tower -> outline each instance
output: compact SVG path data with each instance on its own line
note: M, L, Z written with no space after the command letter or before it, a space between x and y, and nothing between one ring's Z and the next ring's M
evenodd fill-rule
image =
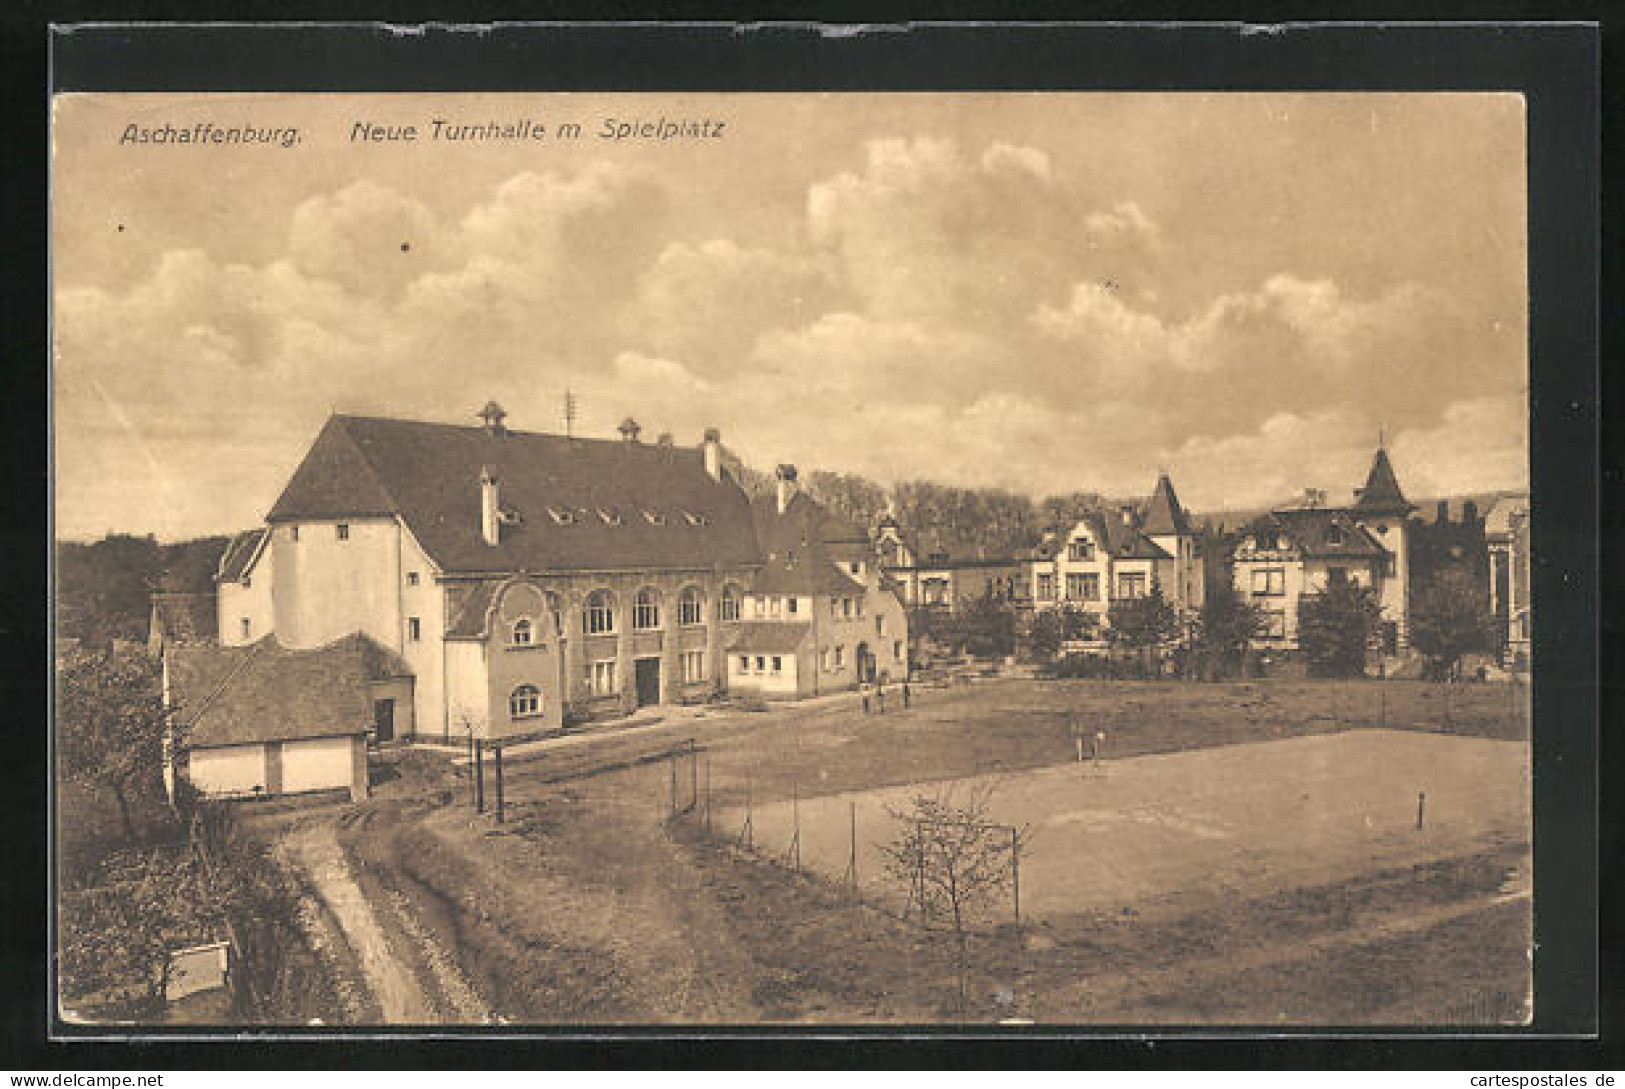
M1378 600L1385 624L1391 624L1387 638L1390 648L1395 649L1407 646L1410 608L1409 581L1409 514L1417 508L1405 499L1384 446L1379 445L1364 486L1355 490L1355 501L1350 511L1357 523L1370 532L1387 553L1382 570L1377 572Z
M1159 477L1141 527L1141 532L1171 556L1171 563L1164 561L1158 564L1166 571L1159 571L1159 577L1165 597L1184 613L1194 611L1202 607L1205 591L1202 566L1197 547L1197 537L1178 499L1168 474L1164 471Z

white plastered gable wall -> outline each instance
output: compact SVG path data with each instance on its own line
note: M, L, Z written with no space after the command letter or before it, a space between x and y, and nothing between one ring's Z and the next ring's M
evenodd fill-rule
M274 571L271 542L265 539L237 581L219 581L216 586L217 631L220 643L225 646L236 646L254 642L274 631L275 612L273 595ZM246 634L243 621L248 621Z
M441 571L402 520L398 522L398 560L399 624L394 646L412 667L415 676L414 693L414 723L416 733L446 736L451 722L447 700L446 605L446 590ZM413 617L417 619L418 638L414 641L411 630Z

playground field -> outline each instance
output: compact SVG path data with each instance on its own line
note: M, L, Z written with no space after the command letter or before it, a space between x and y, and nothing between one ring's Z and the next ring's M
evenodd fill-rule
M1048 920L1079 914L1177 916L1218 898L1252 898L1529 842L1528 744L1396 730L1358 730L1103 761L1066 764L981 777L778 801L749 807L749 840L758 853L795 863L838 881L852 878L868 896L903 903L907 886L885 873L881 844L898 836L903 826L888 811L902 811L917 795L965 799L981 787L991 787L987 814L992 821L1029 827L1032 837L1018 864L1022 916ZM743 836L747 809L734 804L711 815L718 835ZM983 911L986 923L1011 919L1013 905L1007 898Z

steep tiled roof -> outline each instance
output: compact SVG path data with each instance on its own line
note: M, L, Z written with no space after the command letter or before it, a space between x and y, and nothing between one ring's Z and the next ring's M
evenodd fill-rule
M269 522L399 514L441 570L452 573L734 566L757 563L748 500L732 480L712 481L697 449L589 439L367 417L333 416L269 514ZM479 476L489 466L499 482L501 507L518 514L518 522L502 524L498 546L485 545L481 535Z
M1385 449L1380 446L1375 455L1365 486L1357 490L1353 510L1359 513L1405 513L1415 509L1404 497Z
M783 514L778 513L776 495L759 496L750 503L756 538L762 551L762 565L752 585L752 592L776 594L859 593L864 587L836 565L841 560L862 558L872 561L865 534L849 522L830 514L822 505L800 491L792 497Z
M730 651L748 651L754 653L794 653L801 647L811 630L810 623L788 623L768 621L748 621L740 624L725 648Z
M486 620L496 591L501 584L500 580L484 580L466 585L456 586L448 590L447 617L447 637L477 637L486 634Z
M1349 512L1331 508L1295 508L1273 512L1261 524L1285 535L1289 543L1307 558L1377 558L1385 553L1383 546L1352 518Z
M1016 558L1012 554L991 549L981 542L934 527L929 527L916 534L905 536L905 540L913 554L916 567L988 566L1014 563ZM945 561L932 557L946 557Z
M365 733L371 724L372 708L369 685L372 681L398 675L405 662L359 632L314 650L283 649L272 635L244 647L176 646L169 657L169 692L190 742L198 748Z
M1105 549L1114 559L1170 559L1170 554L1147 537L1133 524L1124 521L1121 515L1116 513L1092 512L1083 519L1091 525L1098 541L1104 542Z
M269 533L268 528L263 527L233 535L220 558L217 576L219 582L236 582L241 580Z
M1191 531L1188 519L1175 493L1169 476L1165 473L1160 475L1141 526L1141 532L1150 535L1189 535Z

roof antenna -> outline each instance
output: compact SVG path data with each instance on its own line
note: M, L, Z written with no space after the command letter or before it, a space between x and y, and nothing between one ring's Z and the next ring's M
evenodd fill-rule
M1385 449L1386 445L1386 425L1385 424L1379 424L1379 449Z
M565 393L563 413L567 438L573 438L573 425L577 417L578 404L571 390L567 388Z

